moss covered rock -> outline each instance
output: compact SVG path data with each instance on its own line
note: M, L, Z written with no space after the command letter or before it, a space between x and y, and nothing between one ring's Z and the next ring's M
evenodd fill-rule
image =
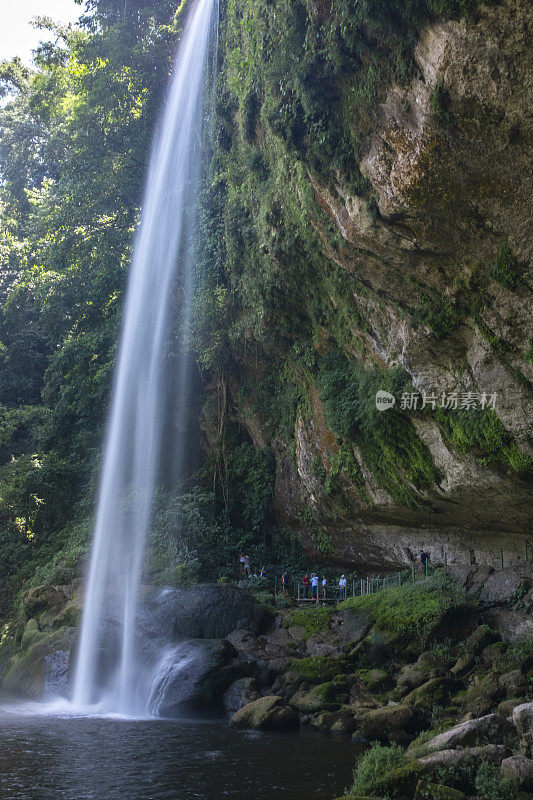
M321 684L331 681L339 674L346 673L350 670L351 665L347 660L342 658L324 657L316 656L318 657L308 657L288 662L287 666L287 670L295 673L303 679L311 683Z
M415 791L414 800L466 800L466 795L462 792L458 790L439 784L430 783L424 780L420 780Z
M367 712L362 720L361 729L361 734L365 739L381 741L399 741L399 734L406 734L411 738L422 730L426 723L426 717L422 710L402 704L383 707Z
M35 617L44 611L52 610L57 614L60 607L67 601L68 597L65 587L61 586L43 585L32 587L24 596L23 601L23 605L26 616L29 618Z
M426 754L458 748L471 747L493 743L498 744L506 737L515 735L514 727L508 720L496 714L490 714L478 719L469 720L442 732L420 746Z
M48 692L57 693L65 689L68 682L70 663L70 655L75 641L76 629L72 628L63 628L42 638L30 646L26 652L14 657L4 677L3 686L6 691L16 695L33 698L39 698L45 696Z
M231 718L231 723L239 727L249 727L261 730L296 730L299 726L298 716L293 709L283 704L281 696L269 695L247 704L238 710Z
M430 710L435 706L447 706L451 696L461 688L462 684L456 680L449 678L435 678L428 681L413 691L405 697L403 702L418 707Z

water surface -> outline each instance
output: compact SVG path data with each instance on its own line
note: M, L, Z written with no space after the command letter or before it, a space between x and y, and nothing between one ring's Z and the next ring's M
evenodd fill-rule
M224 721L187 722L154 720L130 721L101 718L64 718L23 716L2 712L0 722L0 795L3 800L219 800L310 800L315 798L334 799L349 785L358 750L348 737L328 737L314 733L284 734L234 730Z

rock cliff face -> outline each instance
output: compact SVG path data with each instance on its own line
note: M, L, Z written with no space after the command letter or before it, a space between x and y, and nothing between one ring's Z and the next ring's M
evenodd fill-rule
M411 80L381 87L359 150L359 169L367 181L364 193L356 193L340 169L316 170L306 160L305 144L284 163L298 162L300 173L296 194L316 237L320 266L301 273L302 285L314 280L323 312L314 316L305 300L301 302L311 322L296 320L303 311L291 295L298 296L300 278L286 266L290 260L267 241L253 244L269 257L275 276L255 338L256 359L245 352L229 385L229 415L247 429L257 448L271 447L276 459L275 504L279 516L299 531L309 549L320 549L321 531L331 540L321 548L333 558L381 568L405 563L421 546L436 560L494 562L502 546L507 558L519 559L524 552L531 518L526 475L530 457L531 368L531 116L533 71L531 61L531 7L521 0L479 7L474 17L436 20L423 26L412 52L415 66ZM400 372L406 379L403 407L397 393L395 409L374 412L375 428L359 421L352 435L336 425L336 410L346 403L338 384L328 385L322 364L329 352L340 350L365 380L375 375L371 390L390 388L385 377ZM302 331L310 329L313 353L310 364L293 363L289 370L299 395L290 418L294 433L287 438L267 424L250 386L267 381L265 363L257 367L257 347L271 363L285 359ZM260 90L252 145L272 168L273 139ZM425 466L414 468L400 437L371 451L379 437L387 443L384 416L399 414L409 427L405 435ZM288 198L279 190L279 209L268 218L271 240L276 239L283 224L293 225ZM279 323L277 292L285 292L289 325ZM373 405L374 394L355 391L353 418L361 404ZM353 108L343 101L336 113L357 128ZM397 492L386 476L396 471L403 490ZM469 392L477 408L460 410ZM494 410L482 410L483 397L492 398ZM248 310L241 291L240 322ZM342 276L332 291L332 271ZM451 408L441 408L443 393L446 397ZM279 389L279 376L268 386Z

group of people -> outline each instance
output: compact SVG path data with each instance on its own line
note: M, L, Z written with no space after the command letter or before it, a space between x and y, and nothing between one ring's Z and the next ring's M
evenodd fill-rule
M327 578L323 574L321 582L317 573L312 572L310 576L306 573L302 580L303 593L301 597L306 598L310 590L310 597L318 602L319 598L319 581L321 584L321 595L322 599L326 599L327 591ZM342 574L338 583L340 595L340 599L346 599L346 592L347 580L344 574Z
M319 584L320 580L317 573L312 572L311 575L305 574L302 581L303 591L303 597L306 598L310 589L311 593L309 596L319 601ZM322 593L322 598L326 598L327 582L326 575L323 575L321 583Z
M302 580L302 599L308 598L315 599L318 604L320 599L326 599L328 582L325 574L321 580L315 571L310 574L306 573ZM249 579L251 571L250 557L242 551L239 556L240 573ZM342 574L338 583L340 599L346 599L346 592L347 580L344 574ZM290 579L288 571L285 569L281 576L282 591L286 593ZM267 571L265 566L262 566L259 572L259 577L263 578L267 578Z

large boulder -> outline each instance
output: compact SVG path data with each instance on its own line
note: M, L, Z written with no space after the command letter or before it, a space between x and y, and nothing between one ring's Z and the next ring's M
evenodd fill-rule
M464 722L436 736L423 745L424 752L428 754L436 752L458 748L471 747L492 743L500 743L505 736L511 736L515 734L513 726L508 720L497 714L490 714L483 717Z
M471 713L475 716L482 717L488 715L492 711L504 694L504 690L500 686L497 673L491 672L481 678L476 675L474 679L465 692L462 702L467 711Z
M425 774L437 776L444 771L454 771L461 767L471 766L473 769L483 762L488 762L499 765L509 756L509 750L502 744L490 744L479 747L456 749L448 749L439 751L418 759L418 762Z
M337 710L342 703L348 703L349 699L348 686L344 679L340 678L333 681L314 686L310 691L304 691L300 690L289 700L289 704L302 714L310 714L322 710L332 711Z
M407 741L414 735L420 732L425 726L426 718L422 710L406 705L387 706L368 711L362 720L360 732L363 737L369 740L388 741Z
M503 674L499 678L499 683L506 691L508 698L512 698L524 696L527 693L529 684L527 679L520 669L516 669Z
M505 759L501 762L500 769L503 776L510 779L515 783L519 785L526 790L533 790L533 760L521 755L515 755Z
M435 706L445 706L449 703L451 695L458 691L463 685L459 682L451 678L444 677L431 679L414 690L404 698L404 702L422 708L431 709Z
M231 719L231 723L239 727L249 727L261 730L293 730L299 728L299 721L298 716L293 709L283 704L282 698L275 695L268 695L246 705L236 712Z
M489 623L492 627L500 633L503 639L512 643L526 643L533 638L533 617L531 614L516 610L511 610L499 608L489 609L486 615Z
M422 665L418 663L413 664L408 664L403 667L397 680L397 688L405 692L412 690L425 683L429 678L430 670L427 665Z
M488 577L483 586L479 598L480 602L487 605L502 605L510 602L517 597L524 587L525 578L514 570L510 569L502 569L494 572Z
M327 711L323 711L310 719L310 725L315 728L323 732L342 734L351 734L354 730L356 726L356 720L353 714L348 710L340 710L333 712Z
M6 692L19 696L34 698L40 698L64 694L68 691L70 678L73 646L76 638L76 628L63 628L39 639L30 645L27 651L14 657L4 677L3 687Z
M512 721L518 734L520 741L520 747L523 754L529 758L533 757L533 702L528 702L515 707L512 713Z
M219 639L224 638L237 629L246 630L256 634L264 630L272 620L272 615L265 607L257 603L249 591L232 585L216 584L200 584L185 590L171 589L154 590L147 595L142 604L139 613L139 622L141 630L146 637L158 640L161 644L188 639Z
M162 716L173 716L179 713L185 708L201 708L219 700L225 690L238 676L243 664L235 660L236 652L234 648L227 640L214 639L184 641L165 654L156 669L152 682L150 697L150 706L152 711Z
M41 585L30 589L24 594L23 603L24 610L27 618L32 618L44 611L51 609L57 612L60 608L69 598L67 587L63 586Z

